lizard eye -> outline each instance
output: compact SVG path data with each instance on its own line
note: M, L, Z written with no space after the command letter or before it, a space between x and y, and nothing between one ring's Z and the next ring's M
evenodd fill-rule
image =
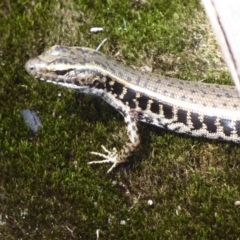
M54 72L58 75L61 75L62 76L67 74L68 72L68 70L59 70Z

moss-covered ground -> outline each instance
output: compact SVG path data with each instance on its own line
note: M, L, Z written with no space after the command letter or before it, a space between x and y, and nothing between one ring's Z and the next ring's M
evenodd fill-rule
M100 99L75 93L69 90L35 80L26 73L23 65L30 58L38 55L54 44L82 46L96 48L103 39L108 39L101 49L102 52L136 68L148 65L155 72L168 76L193 81L202 81L212 83L231 84L231 80L199 0L101 0L42 0L38 1L26 0L11 1L5 0L0 3L0 239L97 239L97 230L101 239L240 239L240 209L233 204L240 199L240 152L239 145L187 137L169 132L146 124L139 124L142 142L131 163L124 164L109 174L105 174L110 164L89 166L86 162L99 159L89 154L90 151L101 151L101 143L111 150L115 146L119 149L127 139L124 122L120 114ZM23 109L31 109L36 111L43 124L36 136L32 135L19 113ZM90 27L103 27L104 31L98 34L90 33Z

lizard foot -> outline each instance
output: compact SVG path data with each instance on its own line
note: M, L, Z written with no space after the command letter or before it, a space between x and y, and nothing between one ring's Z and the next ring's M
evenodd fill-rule
M108 150L102 145L101 144L102 149L108 154L104 154L96 152L90 152L91 154L99 156L104 158L104 160L96 161L92 161L87 163L90 164L88 165L95 164L112 163L113 163L113 164L109 170L106 172L108 173L112 171L114 167L115 168L120 162L123 162L119 160L119 155L116 149L117 148L113 148L113 150L112 152Z

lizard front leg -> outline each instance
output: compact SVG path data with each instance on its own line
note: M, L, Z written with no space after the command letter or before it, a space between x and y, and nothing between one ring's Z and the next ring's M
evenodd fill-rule
M90 164L96 164L109 163L113 163L111 167L107 172L108 173L112 171L118 164L127 161L127 158L132 155L132 154L137 147L140 143L140 141L136 120L128 113L124 113L124 119L127 126L127 132L129 139L125 144L122 149L118 152L114 147L112 152L106 149L103 145L101 146L106 154L104 154L96 152L91 152L91 154L99 156L104 158L103 160L97 161L92 161L87 163Z

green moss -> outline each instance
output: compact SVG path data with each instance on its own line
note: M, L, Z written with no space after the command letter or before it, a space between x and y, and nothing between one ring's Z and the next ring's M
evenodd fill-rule
M126 64L138 67L145 65L153 67L154 71L161 74L193 81L201 80L214 83L231 84L230 77L220 56L219 51L199 1L168 0L134 1L89 1L26 1L4 1L0 6L1 21L0 28L0 71L1 75L0 88L0 170L1 178L0 209L0 238L5 239L96 239L96 230L100 228L100 239L237 239L240 233L238 208L234 207L234 203L239 197L239 146L228 143L222 143L201 139L195 139L175 134L144 124L139 124L142 143L133 158L133 165L125 164L106 176L109 165L100 165L88 166L87 162L95 158L89 151L101 151L101 143L110 149L115 146L119 149L127 139L123 119L115 110L97 98L80 95L65 89L36 81L25 72L24 64L29 58L37 55L54 44L86 46L95 49L104 38L109 38L100 51L113 57L119 51L118 59ZM35 109L44 125L34 137L17 111L26 108ZM91 34L89 30L95 26L104 27L104 31L98 34ZM148 205L148 200L153 200L153 206ZM126 220L126 225L121 225L122 220Z

